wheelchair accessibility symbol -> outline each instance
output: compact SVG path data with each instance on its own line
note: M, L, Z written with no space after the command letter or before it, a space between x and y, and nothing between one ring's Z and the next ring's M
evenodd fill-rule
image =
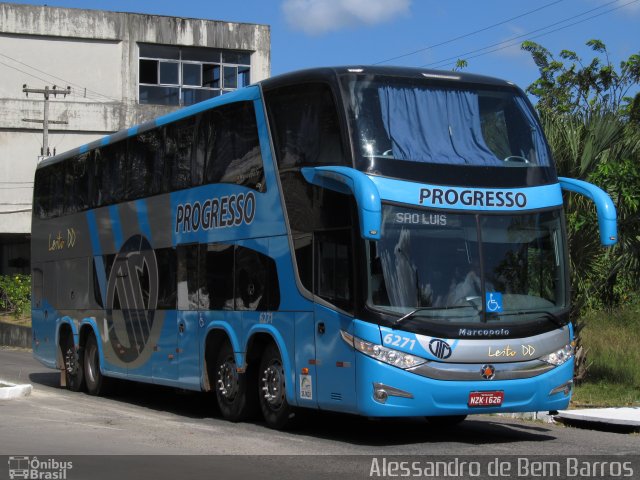
M494 312L498 313L503 311L503 303L502 294L498 292L486 292L486 308L487 312L493 313Z

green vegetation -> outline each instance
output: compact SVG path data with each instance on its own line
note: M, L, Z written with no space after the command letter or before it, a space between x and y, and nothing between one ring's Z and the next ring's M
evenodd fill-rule
M5 275L0 277L0 311L4 314L0 319L4 320L5 317L13 317L17 319L30 316L30 310L31 278L27 275Z
M616 67L610 60L605 44L599 40L590 40L586 44L598 55L588 62L582 60L574 51L564 50L556 57L540 45L530 41L522 43L522 48L530 53L539 70L540 76L526 91L538 99L536 106L557 165L559 175L586 180L603 188L613 199L618 215L618 245L608 249L600 247L595 209L591 202L576 194L564 194L569 241L573 308L571 314L577 337L575 402L590 404L628 404L640 401L640 358L637 350L640 326L640 200L640 94L629 96L640 85L640 53L634 54Z
M585 315L583 319L585 326L582 332L582 342L587 354L588 367L586 379L576 387L572 403L576 406L640 406L640 336L640 296L636 296L628 305L607 311L592 311Z

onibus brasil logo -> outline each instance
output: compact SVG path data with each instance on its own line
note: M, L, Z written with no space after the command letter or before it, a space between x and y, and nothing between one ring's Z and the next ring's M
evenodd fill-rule
M10 480L17 479L52 480L67 480L67 471L73 468L72 461L60 461L52 458L42 459L38 459L38 457L20 456L10 456L8 460L9 476Z

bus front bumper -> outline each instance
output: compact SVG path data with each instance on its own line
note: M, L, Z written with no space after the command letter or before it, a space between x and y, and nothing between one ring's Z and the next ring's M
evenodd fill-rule
M436 380L388 365L358 352L356 360L358 412L363 415L376 417L399 416L429 416L546 411L566 409L570 401L573 372L573 358L545 373L529 378L505 380L484 380L479 370L477 381ZM503 396L500 406L469 406L471 395L477 396L479 392L485 395ZM496 369L500 368L500 364L495 364Z

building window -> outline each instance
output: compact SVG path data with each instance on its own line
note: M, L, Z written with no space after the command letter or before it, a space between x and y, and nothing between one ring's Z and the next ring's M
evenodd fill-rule
M250 52L227 51L198 47L183 47L148 44L139 44L139 103L181 106L191 105L248 85L250 80Z

